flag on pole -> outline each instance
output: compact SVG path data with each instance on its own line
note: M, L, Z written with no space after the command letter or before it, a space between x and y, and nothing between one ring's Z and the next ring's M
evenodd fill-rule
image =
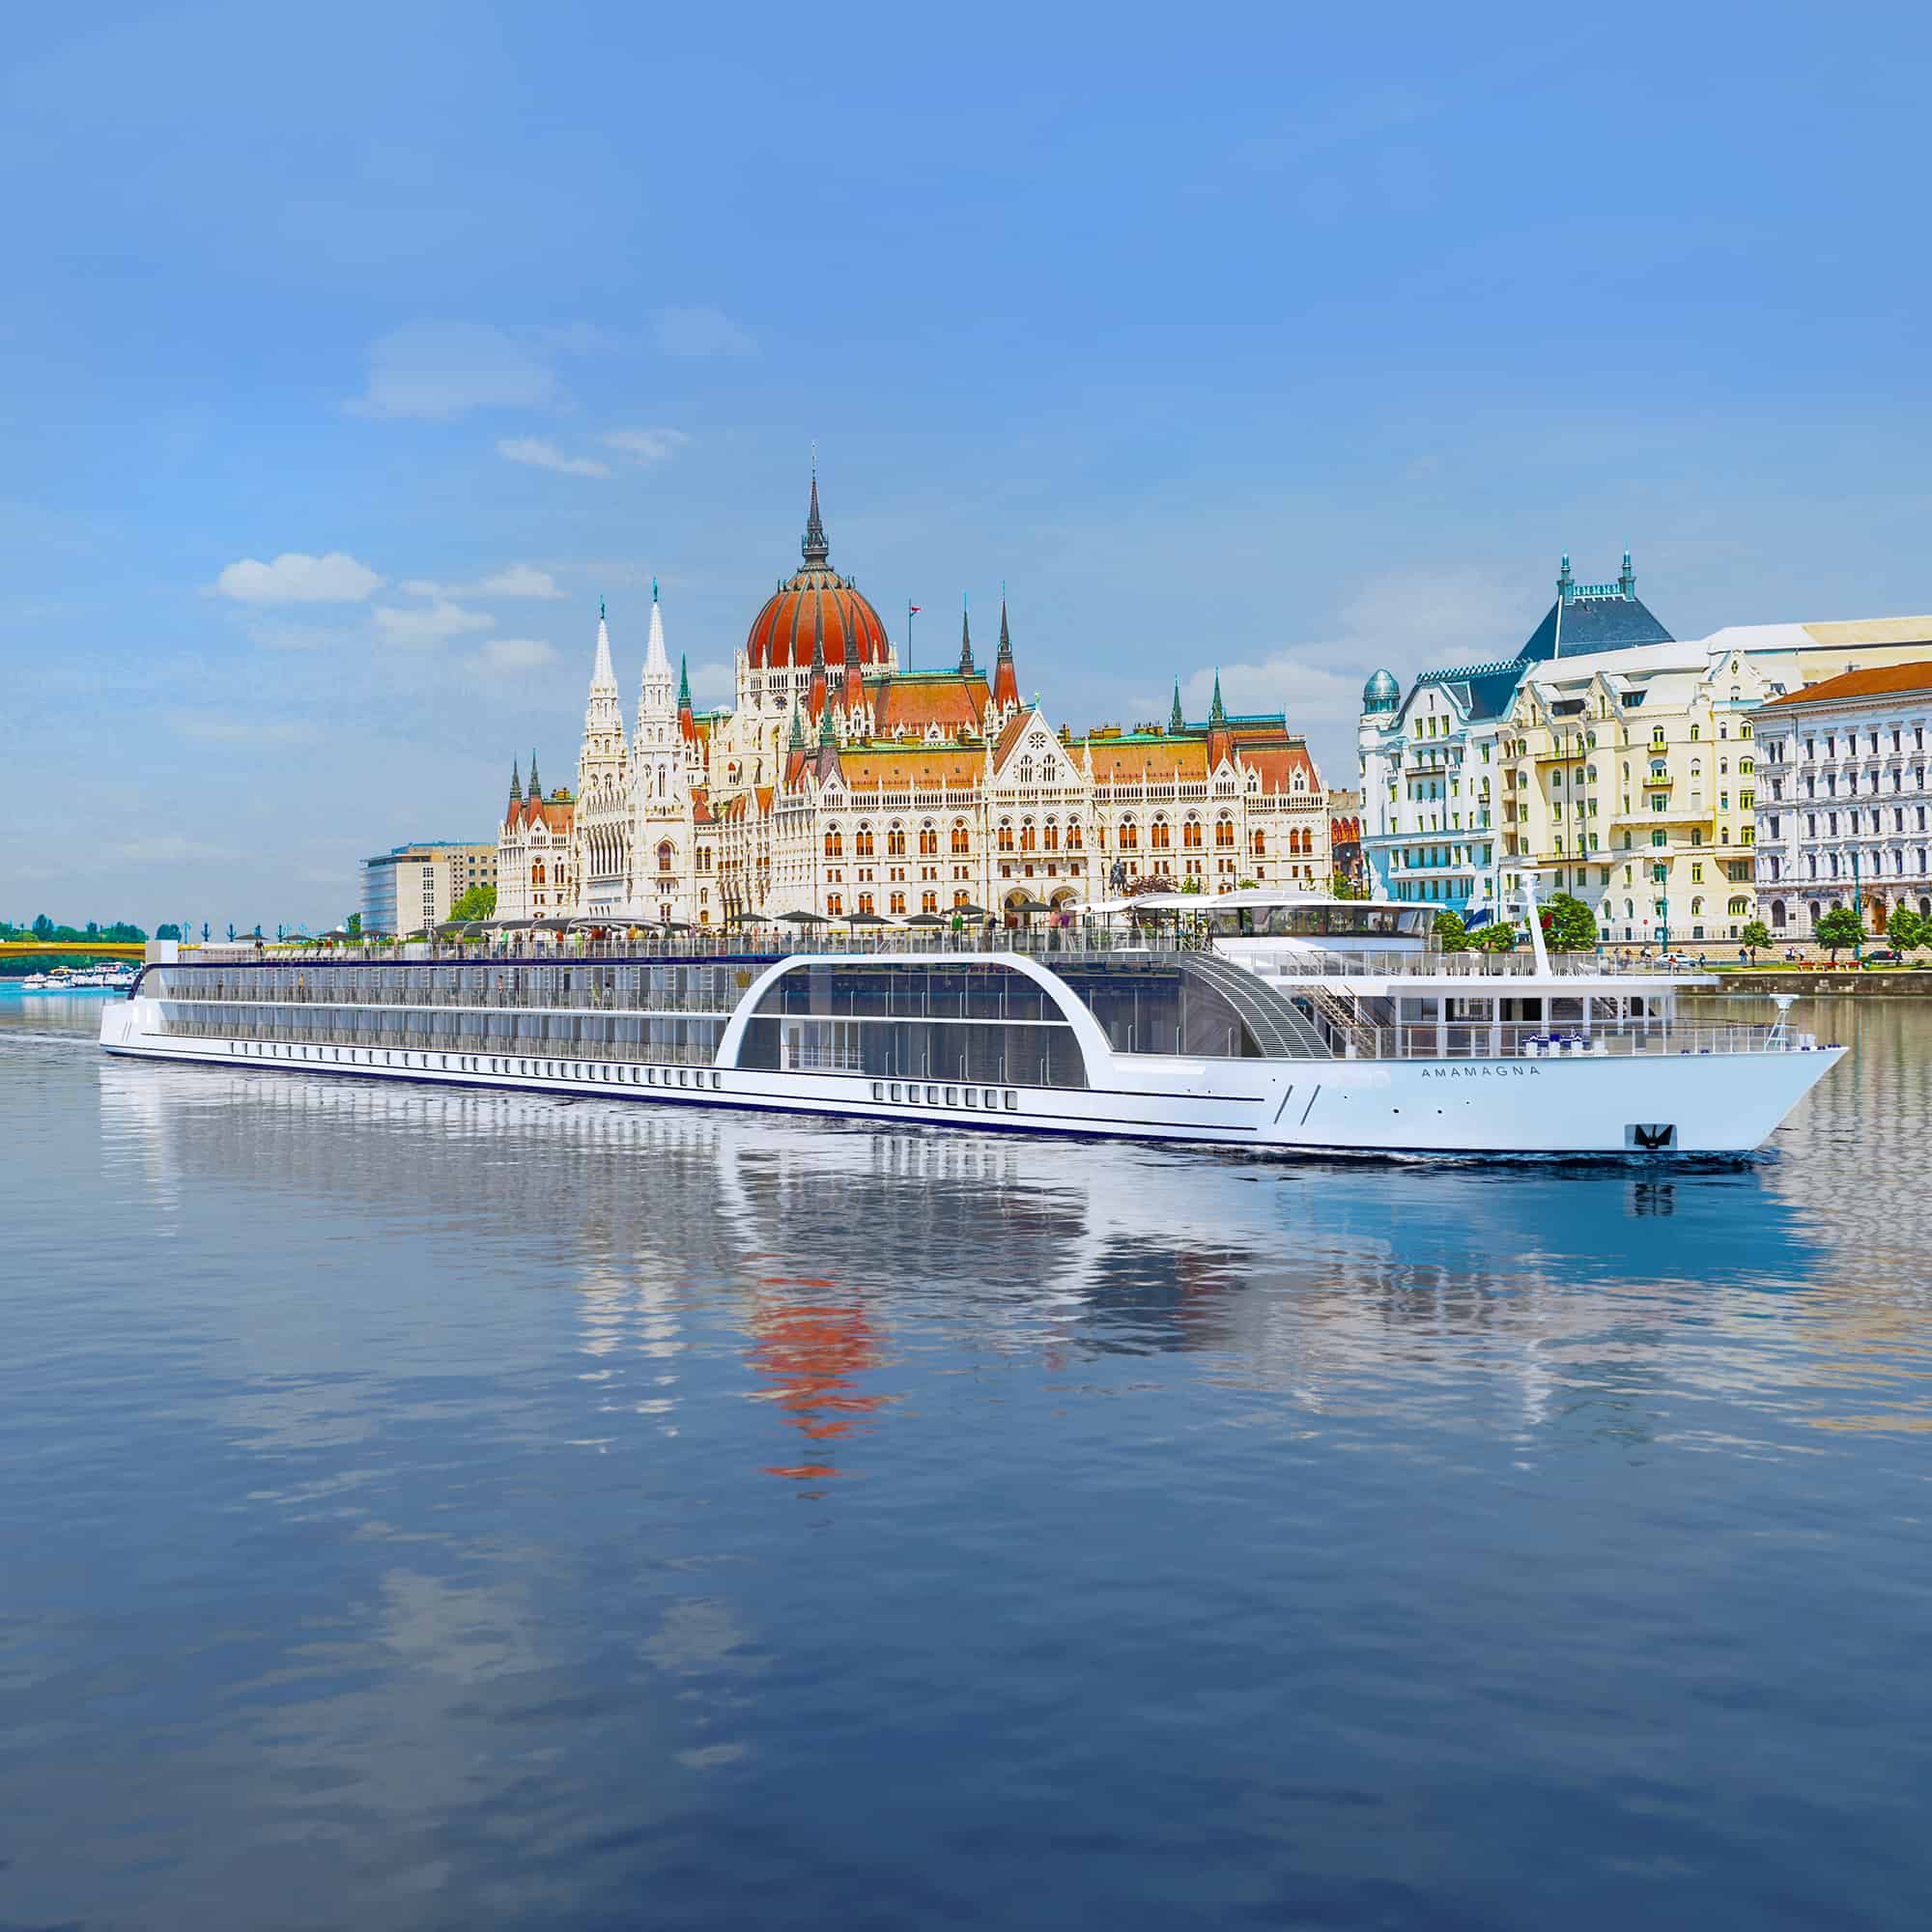
M909 614L918 614L923 608L910 603L909 602L908 609Z

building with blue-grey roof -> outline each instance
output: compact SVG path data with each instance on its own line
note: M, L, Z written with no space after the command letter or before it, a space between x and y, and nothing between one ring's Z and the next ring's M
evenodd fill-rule
M1497 749L1502 724L1524 678L1538 664L1673 640L1670 634L1638 597L1631 553L1626 548L1617 579L1593 584L1576 582L1567 552L1561 559L1554 601L1526 640L1507 656L1460 668L1423 672L1411 680L1406 699L1393 673L1379 669L1367 681L1358 734L1362 778L1363 858L1378 896L1431 904L1461 914L1495 903L1503 821L1510 806L1503 798Z

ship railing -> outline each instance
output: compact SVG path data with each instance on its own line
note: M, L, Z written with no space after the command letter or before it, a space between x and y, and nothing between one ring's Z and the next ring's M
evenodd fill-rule
M1338 1040L1340 1058L1385 1060L1537 1060L1581 1058L1724 1056L1814 1050L1817 1043L1812 1034L1779 1033L1775 1026L1638 1019L1600 1025L1558 1026L1522 1022L1374 1025L1358 1022L1349 1029L1345 1044Z

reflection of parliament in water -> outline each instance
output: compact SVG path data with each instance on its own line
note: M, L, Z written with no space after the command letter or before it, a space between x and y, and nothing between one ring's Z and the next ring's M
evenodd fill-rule
M130 1070L102 1084L103 1126L138 1141L151 1189L172 1197L185 1178L311 1187L321 1176L350 1206L359 1177L373 1214L414 1201L445 1202L474 1144L499 1150L507 1133L530 1138L530 1157L497 1162L486 1202L450 1234L468 1259L494 1230L552 1225L560 1187L577 1206L554 1264L576 1291L587 1440L632 1428L676 1430L699 1326L719 1321L774 1420L765 1468L815 1479L890 1455L891 1416L905 1387L895 1337L914 1323L964 1323L988 1366L1179 1350L1218 1357L1217 1372L1318 1413L1378 1383L1392 1334L1476 1329L1515 1349L1500 1364L1529 1423L1544 1423L1553 1389L1589 1376L1586 1357L1548 1355L1552 1344L1598 1346L1605 1330L1599 1281L1672 1282L1684 1271L1678 1234L1654 1183L1578 1184L1548 1176L1500 1187L1481 1170L1430 1176L1427 1216L1390 1215L1389 1176L1360 1169L1312 1170L1304 1181L1256 1187L1252 1171L1117 1149L912 1134L826 1134L792 1123L316 1080L159 1079ZM1724 1184L1755 1189L1753 1254L1762 1269L1801 1274L1811 1263L1772 1171ZM1559 1189L1565 1240L1550 1251ZM1494 1259L1533 1255L1510 1277Z

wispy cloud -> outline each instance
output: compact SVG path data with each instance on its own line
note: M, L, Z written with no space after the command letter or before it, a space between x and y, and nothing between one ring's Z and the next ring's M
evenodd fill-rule
M132 865L157 865L229 861L236 856L226 848L180 835L154 835L119 843L110 848L116 858Z
M397 586L402 593L413 596L453 599L468 596L554 600L567 595L556 583L551 573L518 562L469 584L449 584L431 580L408 579Z
M380 606L372 613L384 641L412 649L439 644L458 636L489 629L495 620L487 613L467 610L444 599L440 599L422 608Z
M558 379L549 360L497 327L471 323L424 321L403 326L371 345L366 391L345 406L350 412L377 418L452 419L480 408L544 409L554 406L558 396Z
M245 557L223 568L212 588L213 593L243 604L266 605L299 603L363 602L387 580L347 554L338 552L319 555L287 552L267 562Z
M472 669L487 677L513 677L546 667L555 661L556 653L548 640L531 639L491 639L468 660Z
M508 461L566 474L607 479L611 473L608 465L591 458L570 456L548 440L532 437L500 439L497 444L497 453Z
M691 665L689 673L693 687L695 702L700 705L728 704L735 698L735 674L730 664L720 662L706 662Z
M755 343L748 330L714 307L704 306L668 307L657 316L658 346L668 355L686 357L741 356L755 354Z
M655 428L619 430L607 433L600 439L604 445L646 463L667 460L691 441L689 435L674 428Z
M318 727L302 721L262 720L210 711L176 710L168 715L167 723L173 733L191 742L236 746L278 746L314 741L320 734Z

